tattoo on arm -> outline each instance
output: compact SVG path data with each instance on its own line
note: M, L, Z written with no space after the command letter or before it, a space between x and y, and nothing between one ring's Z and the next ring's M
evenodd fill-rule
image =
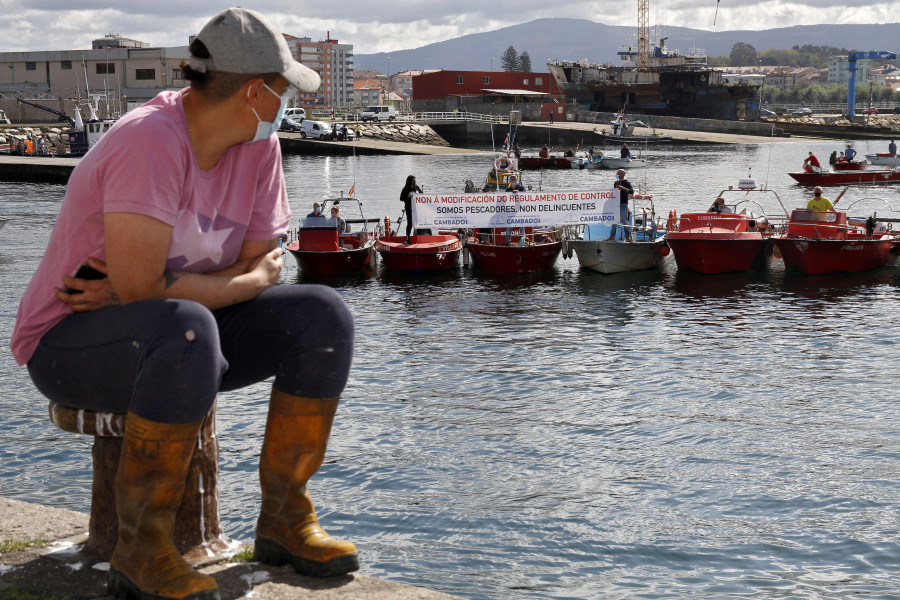
M166 289L170 288L173 285L178 281L179 277L175 275L176 274L171 271L167 269L164 272L165 285Z
M114 291L109 291L107 294L107 299L104 306L116 306L121 304L121 301L118 296Z

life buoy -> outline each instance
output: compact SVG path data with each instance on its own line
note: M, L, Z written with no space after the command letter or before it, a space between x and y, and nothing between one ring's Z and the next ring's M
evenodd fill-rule
M667 231L675 231L677 223L677 214L675 209L671 209L669 213L667 221L667 225L666 227Z
M495 170L500 171L505 171L510 168L512 163L510 159L506 157L500 157L495 160L494 165Z

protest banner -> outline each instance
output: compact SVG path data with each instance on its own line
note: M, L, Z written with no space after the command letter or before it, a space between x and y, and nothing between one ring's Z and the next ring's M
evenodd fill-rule
M456 229L504 227L550 227L560 225L612 224L619 220L619 193L615 190L602 191L514 192L433 195L429 194L417 194L413 196L412 207L414 228Z

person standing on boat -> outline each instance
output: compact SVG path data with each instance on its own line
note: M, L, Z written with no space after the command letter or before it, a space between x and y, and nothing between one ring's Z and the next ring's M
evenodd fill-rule
M807 209L817 212L828 212L826 211L835 212L834 207L831 201L823 196L822 195L823 192L822 188L818 186L814 188L814 198L808 202Z
M847 147L844 153L844 156L847 162L851 162L855 156L856 152L849 143L848 145L847 143Z
M400 199L404 204L405 215L407 219L406 228L406 237L405 242L407 245L411 244L411 236L413 224L412 217L412 195L416 193L422 193L423 191L416 183L416 179L414 175L409 175L403 188L400 194Z
M888 152L889 156L893 157L897 156L897 148L896 144L894 140L891 140L888 146Z
M833 151L830 156L829 159L829 165L833 167L838 162L838 158L837 151Z
M629 217L628 204L630 197L635 193L632 185L625 177L627 172L623 169L618 169L616 175L616 180L613 188L619 191L620 222L622 225L625 239L630 239L626 226L629 222ZM608 240L615 240L617 224L613 224L611 230Z
M322 208L320 202L314 202L313 207L313 211L307 214L307 218L314 217L320 217L324 218L324 215L322 213Z
M520 159L521 157L521 149L518 143L515 143L513 152L516 159Z
M510 192L526 191L526 187L519 182L516 175L511 175L509 179L508 185L505 191Z
M114 488L120 536L109 562L109 592L116 597L219 599L216 580L195 570L179 553L173 541L174 524L202 423L220 391L236 390L274 377L260 458L261 508L256 527L255 559L269 565L291 564L302 574L319 577L342 575L359 569L355 545L335 539L320 529L306 483L322 464L338 401L348 378L354 343L353 315L334 289L316 285L277 285L283 264L278 241L291 216L276 133L293 87L309 93L319 88L320 76L293 59L282 33L257 12L234 7L217 14L199 31L181 68L189 87L164 92L120 118L74 169L47 250L23 296L10 346L19 365L26 365L36 387L51 400L69 408L128 414ZM69 277L84 262L105 277L95 280Z

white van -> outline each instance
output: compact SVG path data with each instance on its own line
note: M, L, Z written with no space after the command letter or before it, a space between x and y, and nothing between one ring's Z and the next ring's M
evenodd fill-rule
M300 125L300 133L302 138L323 139L333 139L333 128L331 124L325 122L306 119Z
M286 109L284 116L290 118L298 123L302 123L306 118L306 112L304 108L290 108Z
M383 105L377 106L369 106L364 109L360 115L360 117L363 122L370 121L393 121L398 117L398 113L395 107Z

